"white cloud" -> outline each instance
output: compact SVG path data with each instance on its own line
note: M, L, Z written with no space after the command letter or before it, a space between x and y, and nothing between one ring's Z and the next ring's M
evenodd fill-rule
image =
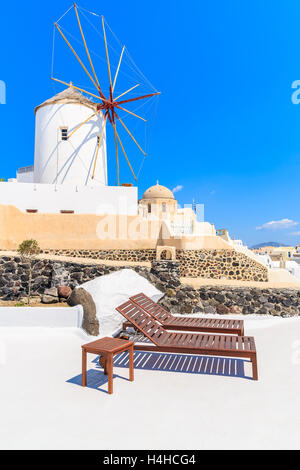
M212 190L210 193L210 195L215 195L216 194L216 190Z
M175 193L176 193L182 190L183 188L183 186L182 185L178 185L174 188L173 188L172 192Z
M296 231L298 232L293 232L288 235L295 236L300 236L300 231Z
M271 229L272 230L281 229L285 229L290 228L299 224L299 223L294 221L290 219L285 218L277 221L271 221L264 224L260 226L256 227L256 230L261 230L265 229L267 230Z

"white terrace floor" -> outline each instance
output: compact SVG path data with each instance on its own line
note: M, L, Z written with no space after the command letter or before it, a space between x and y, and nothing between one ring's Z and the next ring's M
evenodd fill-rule
M251 365L240 362L202 362L202 373L195 373L198 366L191 372L185 372L188 362L181 361L178 367L182 372L165 370L161 360L141 356L136 360L135 383L127 382L128 370L123 367L115 367L114 395L108 396L106 378L98 365L94 362L95 356L90 356L87 388L80 387L81 359L81 345L88 340L81 331L74 329L0 328L0 449L117 449L154 448L161 449L300 448L300 319L258 319L251 317L246 323L246 333L256 338L260 379L257 383L248 378L251 374ZM226 374L232 365L235 372L236 376Z

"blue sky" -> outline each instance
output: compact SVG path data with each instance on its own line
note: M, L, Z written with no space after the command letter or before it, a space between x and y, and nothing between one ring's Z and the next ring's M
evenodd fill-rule
M168 0L164 1L116 0L112 2L80 0L80 6L104 15L108 23L128 49L139 67L161 93L150 148L139 182L139 195L157 180L172 189L178 186L183 188L175 194L182 205L193 201L205 204L205 218L219 228L227 228L232 236L243 239L247 244L269 241L278 241L288 244L300 243L299 183L300 171L300 106L292 103L292 83L300 77L300 6L298 0L219 0L210 2L198 0ZM5 2L1 7L2 20L0 33L1 55L0 80L5 81L7 89L7 105L0 105L1 137L0 141L1 177L13 177L17 167L33 164L34 150L34 107L53 95L53 85L50 79L53 24L71 4L70 0L54 0L46 4L34 2Z

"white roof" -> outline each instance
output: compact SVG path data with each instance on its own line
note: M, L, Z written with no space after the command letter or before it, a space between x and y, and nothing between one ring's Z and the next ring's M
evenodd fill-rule
M39 105L35 109L35 113L40 108L49 105L60 103L67 103L80 104L89 107L94 110L96 109L96 103L91 100L70 85L70 86L61 92Z

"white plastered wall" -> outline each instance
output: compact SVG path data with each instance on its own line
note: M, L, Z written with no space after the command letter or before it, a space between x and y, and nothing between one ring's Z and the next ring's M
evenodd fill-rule
M20 183L0 182L0 204L14 206L23 212L27 210L36 210L42 213L60 213L60 211L73 211L77 214L93 214L97 215L108 214L133 215L137 215L137 187L89 186L56 185L46 184Z
M64 328L69 327L80 328L82 323L83 315L83 309L81 305L70 308L66 307L0 307L0 327L50 327L55 328L59 327Z

